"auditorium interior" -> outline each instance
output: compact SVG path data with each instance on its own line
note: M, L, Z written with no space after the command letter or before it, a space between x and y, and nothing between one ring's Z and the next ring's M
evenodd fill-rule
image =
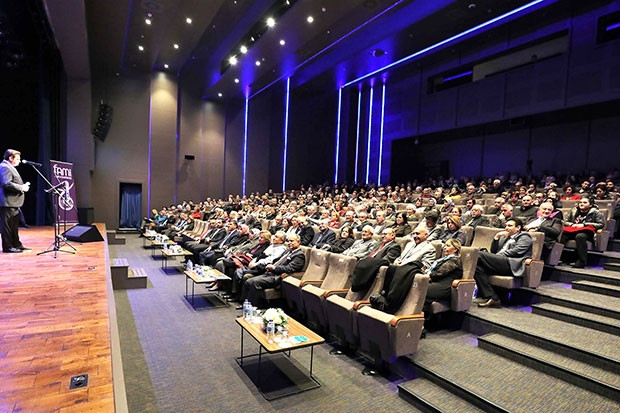
M260 411L333 409L337 411L612 411L620 408L620 358L616 352L620 329L620 245L614 211L617 199L601 204L608 225L590 242L586 269L541 260L538 282L508 285L499 309L468 308L439 314L413 353L380 360L361 350L341 352L336 337L319 328L325 343L289 354L296 373L312 363L319 388L270 401L257 388L253 368L237 365L240 332L235 305L198 311L187 301L189 278L146 246L122 208L128 191L137 195L137 214L142 218L165 206L262 194L300 193L300 188L379 188L456 182L464 192L466 182L521 177L543 189L545 176L574 177L620 183L620 0L41 0L0 0L1 147L21 150L22 158L40 163L47 176L51 160L71 163L79 223L100 233L104 242L76 238L69 253L36 254L48 245L57 216L45 183L29 164L18 167L22 177L33 184L21 210L30 228L20 228L20 237L34 249L23 254L0 254L0 317L9 327L0 334L0 411ZM145 288L113 288L112 275L120 266L145 274ZM91 381L69 388L69 381L86 372ZM291 311L288 298L273 301ZM279 357L268 368L281 367Z

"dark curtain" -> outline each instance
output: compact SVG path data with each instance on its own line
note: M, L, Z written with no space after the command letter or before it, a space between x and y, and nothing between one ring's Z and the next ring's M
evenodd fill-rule
M121 184L120 226L120 228L139 228L141 220L141 185L137 184Z

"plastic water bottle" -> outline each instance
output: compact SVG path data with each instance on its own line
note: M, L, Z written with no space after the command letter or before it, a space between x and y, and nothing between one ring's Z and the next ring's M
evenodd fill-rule
M192 261L188 259L187 264L187 271L191 272L193 269L193 265Z
M245 320L249 320L249 312L250 314L249 308L250 304L248 299L245 299L244 303L243 301L243 316Z
M275 331L275 326L274 321L270 319L268 322L266 330L268 340L273 340Z

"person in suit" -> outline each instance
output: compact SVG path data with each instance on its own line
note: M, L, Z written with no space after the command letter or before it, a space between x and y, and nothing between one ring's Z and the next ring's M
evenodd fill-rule
M492 275L512 276L519 277L523 276L525 272L525 260L532 257L532 238L528 232L522 230L524 227L522 221L518 218L511 218L506 221L505 230L499 232L495 235L491 245L491 252L483 251L480 252L475 273L474 278L478 287L478 298L485 301L478 303L478 307L500 307L501 303L499 297L490 283L489 278Z
M358 259L362 259L366 257L376 248L377 242L373 238L373 228L368 225L361 230L361 239L357 240L348 248L342 252L343 255L348 256L352 256Z
M545 260L552 250L554 243L558 240L563 229L563 221L560 219L552 216L554 209L553 203L545 202L538 207L539 212L538 217L524 226L524 231L534 232L536 231L545 233L544 240L544 247L541 255L541 259Z
M384 229L381 235L381 243L379 243L375 250L370 253L367 258L375 258L382 261L386 262L386 264L390 264L401 255L401 248L399 244L395 242L396 234L393 228L389 227Z
M249 279L243 284L242 295L241 299L243 300L246 292L249 301L254 305L261 308L264 297L264 290L270 288L279 288L281 283L281 279L288 274L298 272L302 270L305 264L305 253L300 249L301 243L301 237L297 234L292 234L287 236L287 241L288 249L276 262L265 267L265 273Z
M319 231L315 234L313 239L308 246L321 249L325 246L328 246L334 243L336 239L336 235L334 231L328 227L328 220L324 219L319 221Z
M18 150L8 149L4 153L3 160L0 164L0 184L2 189L0 192L0 233L2 240L2 249L4 253L20 253L31 248L24 247L20 240L18 231L19 225L19 211L24 202L24 194L30 190L30 182L24 183L19 173L16 168L21 162L21 154Z

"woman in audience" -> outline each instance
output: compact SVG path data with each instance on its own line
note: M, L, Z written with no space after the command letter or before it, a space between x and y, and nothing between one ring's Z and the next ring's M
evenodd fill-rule
M331 217L328 223L328 227L332 229L338 229L340 226L340 219L341 217L339 212L338 211L334 211L331 213Z
M340 230L340 234L338 239L331 245L327 244L321 249L327 250L334 253L341 253L350 247L354 242L354 235L353 230L350 226L346 225Z
M455 215L448 215L445 220L445 229L438 239L445 243L451 239L457 239L464 246L466 239L466 234L461 228L462 225L459 217Z
M572 208L565 220L565 225L561 237L561 241L564 245L569 240L574 239L576 242L576 251L577 258L576 262L572 265L576 268L584 268L587 262L587 241L594 242L594 234L605 226L605 217L592 202L594 201L587 196L583 196L580 200L577 207Z
M565 195L560 198L562 201L577 201L581 198L579 194L575 194L574 192L574 188L570 185L566 185L564 188L564 194Z
M411 226L408 223L406 213L400 212L395 214L395 223L391 226L394 230L397 237L402 237L408 235L412 230Z

